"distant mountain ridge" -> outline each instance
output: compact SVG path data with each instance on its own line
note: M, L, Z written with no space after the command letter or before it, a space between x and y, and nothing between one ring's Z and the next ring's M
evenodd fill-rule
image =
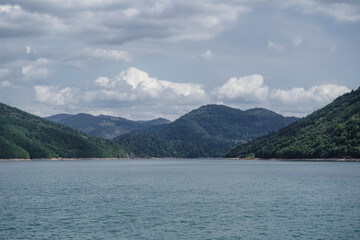
M125 146L130 151L135 152L141 156L160 157L166 157L162 154L173 154L170 156L193 157L222 157L232 147L268 133L275 131L297 120L295 117L285 117L272 111L261 108L253 109L244 111L222 105L205 105L188 113L171 123L161 130L151 136L142 134L124 135L116 138L116 141ZM152 144L155 140L163 150L154 149Z
M227 157L238 157L243 158L247 157L251 158L255 157L260 158L360 158L360 87L358 89L337 98L333 102L302 119L287 126L274 133L259 138L237 147L228 152Z
M59 114L47 117L45 118L47 119L61 124L84 132L88 134L110 140L118 136L128 133L136 131L147 132L152 133L160 130L167 125L170 121L166 119L160 118L152 120L146 121L134 121L123 118L104 115L95 116L88 114L80 113L75 115L67 114Z
M294 117L286 117L269 110L261 108L251 109L243 111L239 109L228 107L224 105L205 105L186 114L167 126L166 128L159 132L159 135L169 140L192 141L195 139L208 138L215 138L221 140L236 142L241 142L246 141L263 134L277 130L286 125L298 119ZM199 138L193 138L196 134Z
M25 112L13 107L0 103L0 159L19 158L110 158L127 157L123 147L116 143L87 135L79 131Z

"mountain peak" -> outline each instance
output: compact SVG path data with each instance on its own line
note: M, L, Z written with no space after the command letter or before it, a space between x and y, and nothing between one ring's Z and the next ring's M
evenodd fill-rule
M181 142L195 146L204 146L210 154L216 152L216 156L220 156L225 151L238 143L247 141L252 139L277 130L287 125L297 119L290 119L265 109L258 109L251 111L243 111L239 109L233 108L223 105L210 104L203 106L188 113L171 123L158 134L162 138L172 141ZM265 112L268 114L254 114L254 112Z

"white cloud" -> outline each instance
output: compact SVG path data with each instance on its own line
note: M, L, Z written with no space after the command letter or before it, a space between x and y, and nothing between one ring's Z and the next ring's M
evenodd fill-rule
M282 51L286 50L285 49L285 47L279 43L271 42L273 41L268 41L268 45L267 46L269 50Z
M90 112L117 113L113 115L125 116L134 119L149 119L153 117L167 117L172 119L195 108L208 103L221 103L242 108L263 107L288 115L303 116L329 103L338 96L350 91L347 87L331 84L313 86L307 90L303 88L293 88L288 90L280 89L271 89L265 85L263 76L257 74L236 78L231 78L221 86L212 90L211 94L207 93L201 85L189 83L178 83L165 80L160 80L139 69L131 67L112 78L104 77L99 77L85 86L80 87L34 86L36 100L49 106L61 106L72 111ZM9 83L2 83L1 86L6 87Z
M0 5L0 13L9 13L14 11L18 11L21 10L20 6L16 5Z
M0 38L20 38L38 36L48 36L55 33L58 34L64 33L66 27L63 20L53 16L39 12L34 13L27 10L18 5L0 5L0 11L1 15L0 22L0 31L1 33Z
M214 91L219 99L239 99L250 102L262 102L266 100L268 95L269 88L267 86L263 86L263 76L256 74L253 75L237 78L234 77L230 79L222 86L218 89Z
M139 15L140 13L140 11L138 9L134 8L130 8L126 9L122 11L123 13L126 17L127 18L133 18Z
M101 77L97 78L94 82L94 83L96 86L105 87L109 86L110 79L106 77Z
M0 87L15 87L8 81L3 81L1 82L0 83Z
M301 45L303 41L302 37L298 36L294 38L293 41L293 46L295 46L296 47Z
M118 50L110 50L98 48L90 49L92 48L87 48L82 50L82 54L89 57L101 60L108 61L120 61L131 62L132 58L131 60L130 54L126 51Z
M227 3L214 1L191 0L177 1L173 0L163 1L147 1L137 0L121 2L117 1L108 1L101 4L91 1L85 5L85 1L53 1L37 0L31 4L26 1L20 1L22 6L14 5L5 5L2 9L7 12L18 11L15 24L14 17L5 20L8 26L12 25L13 29L6 34L5 30L3 35L23 36L26 32L28 35L47 36L52 33L62 37L76 38L88 43L123 43L141 39L154 40L180 41L185 40L207 40L213 38L222 31L231 27L237 20L240 15L248 12L249 8L240 3L232 2ZM41 24L37 21L41 18L45 19ZM29 25L34 27L28 29Z
M86 85L77 88L53 86L35 86L34 89L36 101L47 105L61 108L63 112L113 113L113 115L125 117L132 119L150 119L158 117L165 117L173 120L180 115L211 101L201 85L189 83L179 83L158 79L148 75L150 74L133 67L121 72L113 78L103 77L99 77ZM50 111L46 114L41 115L49 115Z
M185 104L197 102L206 102L207 96L201 85L189 83L177 83L164 80L159 80L153 77L149 77L148 73L133 67L122 72L114 78L100 77L96 79L88 85L81 88L62 88L51 86L35 86L36 100L40 102L46 102L55 105L62 105L66 103L76 102L92 104L104 101L123 102L142 102L146 104L152 103L171 104Z
M26 65L28 66L23 66L22 69L21 73L22 73L24 79L27 80L38 80L47 78L53 74L54 73L53 71L46 68L36 67L37 66Z
M327 84L315 86L312 87L307 90L301 87L288 90L278 89L271 89L264 84L262 75L253 75L237 78L231 78L222 86L213 90L213 94L222 104L229 104L234 106L238 105L244 108L257 107L261 106L267 108L289 115L299 116L303 116L329 103L337 97L351 90L347 87L333 84Z
M212 51L209 49L207 50L203 53L200 55L202 59L206 61L210 61L212 59L213 55Z
M97 88L92 88L87 91L86 96L87 101L94 101L97 99L101 99L121 101L133 101L143 99L175 99L190 98L193 100L199 100L205 98L206 94L201 85L186 83L176 83L158 79L151 77L147 73L136 68L133 67L121 72L117 77L111 79L104 77L99 77L94 81L94 85Z
M26 52L28 56L31 52L31 46L27 45L29 46L24 47L26 48Z
M51 86L36 86L34 87L35 93L35 97L38 102L53 105L59 105L72 104L76 103L74 96L78 93L78 89L68 87L62 88Z
M330 102L337 97L345 93L351 91L346 86L342 86L330 84L326 84L324 85L314 86L307 90L303 88L293 88L290 90L273 89L270 95L270 99L284 105L292 106L296 105L301 106L307 106L308 104L316 106L326 104Z
M292 0L287 2L287 6L295 6L300 7L305 14L317 14L317 13L329 16L341 22L360 22L360 10L358 5L350 4L342 2L338 2L332 3L328 1L322 2L314 0Z

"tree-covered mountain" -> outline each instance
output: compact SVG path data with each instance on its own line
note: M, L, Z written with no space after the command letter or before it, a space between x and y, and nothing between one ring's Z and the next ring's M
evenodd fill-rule
M88 114L80 113L75 115L67 114L59 114L48 117L46 119L59 123L63 125L71 127L84 132L91 135L111 140L115 137L131 132L140 132L153 133L158 131L165 127L171 121L161 118L157 119L148 121L134 121L123 118L103 115L95 116Z
M156 157L162 158L163 157L193 158L200 157L215 157L205 148L200 146L192 145L185 143L169 141L155 135L146 134L142 133L135 133L122 135L114 139L118 143L132 156L143 158Z
M197 144L203 140L211 139L229 142L244 142L259 136L279 129L297 120L295 117L285 117L272 111L261 108L250 109L245 111L221 105L207 105L192 111L173 122L160 132L159 135L169 140L179 140Z
M217 157L224 156L229 149L238 144L277 130L297 120L297 118L291 117L286 117L268 110L260 108L243 111L241 110L221 105L206 105L190 112L171 123L153 136L140 135L132 136L121 136L115 140L124 145L129 150L138 154L156 157L165 157L158 153L174 153L167 156L188 157ZM157 140L161 140L158 146L163 150L150 152L151 141L154 136ZM141 153L142 148L144 152Z
M227 155L227 157L235 157L282 158L360 158L360 88L356 90L339 97L325 107L290 125L281 129L277 132L264 136L232 149Z
M25 112L7 105L0 103L0 159L17 158L95 158L118 157L125 157L126 154L123 148L119 144L102 139L86 135L84 133Z
M178 157L176 150L173 144L163 139L153 135L141 133L137 133L133 134L125 134L118 137L113 140L123 146L128 153L133 156L140 157Z

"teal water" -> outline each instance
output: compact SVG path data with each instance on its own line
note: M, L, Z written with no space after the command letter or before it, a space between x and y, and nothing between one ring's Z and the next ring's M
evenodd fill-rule
M360 239L360 163L344 162L294 162L260 161L202 160L169 160L104 160L0 162L0 239Z

